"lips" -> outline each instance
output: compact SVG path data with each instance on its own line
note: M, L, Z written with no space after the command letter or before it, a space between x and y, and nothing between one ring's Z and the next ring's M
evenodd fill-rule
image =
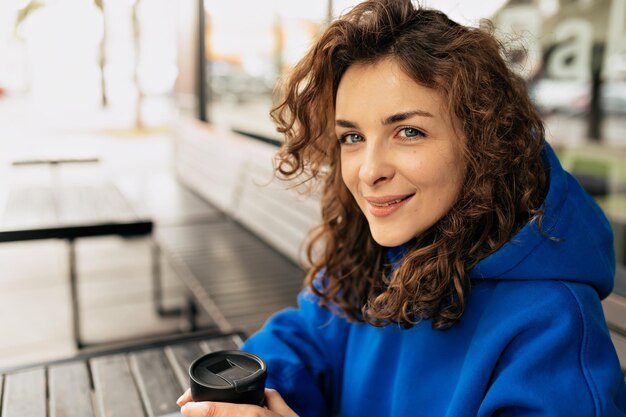
M392 195L380 197L364 197L368 204L370 213L376 217L382 217L389 216L400 208L415 195L413 194L406 194L402 195Z

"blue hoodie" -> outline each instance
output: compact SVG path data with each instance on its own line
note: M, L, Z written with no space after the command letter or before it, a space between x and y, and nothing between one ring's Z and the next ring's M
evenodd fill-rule
M245 343L243 349L260 355L268 364L268 387L276 388L299 416L383 417L388 416L462 417L467 416L626 416L626 388L617 357L608 332L600 301L612 291L615 264L611 229L602 211L582 189L572 176L563 170L551 148L546 145L545 154L550 168L550 187L545 203L544 231L551 239L539 233L535 224L528 224L497 252L484 259L471 270L472 289L462 319L449 330L433 330L428 319L407 330L393 325L381 328L361 323L350 323L320 306L316 297L307 289L298 296L299 308L284 310L274 315L265 326ZM390 249L389 257L397 262L403 248Z

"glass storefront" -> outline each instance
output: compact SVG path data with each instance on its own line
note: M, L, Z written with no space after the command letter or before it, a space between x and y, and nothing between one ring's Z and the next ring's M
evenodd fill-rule
M167 123L173 101L178 112L207 119L210 123L279 143L281 139L270 120L269 111L275 101L274 88L287 69L301 57L329 20L357 4L358 0L315 0L303 2L243 0L236 2L205 0L106 0L87 2L80 0L18 0L0 3L0 96L16 98L28 95L38 103L28 109L44 124L59 124L68 117L93 122L92 115L107 116L99 120L148 126ZM626 0L421 0L422 4L442 10L461 23L480 26L482 17L493 20L498 37L507 45L509 62L528 82L529 90L547 125L547 138L561 154L562 161L601 204L615 224L619 262L626 263L626 153ZM20 117L7 99L0 102L13 121Z
M507 57L512 67L527 80L530 93L546 123L547 138L560 154L564 164L602 205L614 224L618 261L626 263L625 239L626 204L626 0L548 0L496 2L474 1L461 2L435 1L425 2L428 6L440 8L462 24L481 25L481 18L488 18L494 23L497 35L507 48ZM273 128L268 114L274 99L272 92L277 80L305 51L329 19L357 3L353 1L321 1L303 3L283 1L259 2L251 0L235 3L204 1L205 22L206 109L210 122L239 132L280 142L280 138ZM247 10L246 15L238 12L243 8Z
M281 141L270 121L268 114L274 99L273 89L279 79L304 53L329 20L357 4L357 0L321 0L306 2L292 2L285 0L275 0L263 2L248 0L233 3L204 0L204 35L206 68L206 118L213 123L227 126L235 130ZM490 1L457 2L432 0L421 2L434 7L439 7L463 23L478 22L480 18L493 14L502 4L502 0ZM239 13L243 9L247 10L246 14Z

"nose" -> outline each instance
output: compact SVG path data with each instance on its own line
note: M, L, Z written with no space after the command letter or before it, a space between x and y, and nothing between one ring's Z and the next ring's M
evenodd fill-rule
M366 142L366 146L362 157L363 157L359 171L359 179L367 185L372 186L385 182L391 179L395 173L391 159L390 151L379 141L373 140Z

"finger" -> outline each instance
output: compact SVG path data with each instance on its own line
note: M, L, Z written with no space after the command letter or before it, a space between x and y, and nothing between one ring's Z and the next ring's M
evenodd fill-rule
M178 398L177 402L176 400L177 405L182 407L185 404L193 400L192 399L192 398L190 389L188 389Z
M266 405L269 410L274 412L284 417L298 417L296 413L288 406L281 396L276 390L272 389L265 389L265 393Z
M187 402L181 409L181 413L186 417L230 417L234 416L243 417L243 416L258 417L264 416L271 417L277 416L276 414L266 409L257 406L216 402Z

